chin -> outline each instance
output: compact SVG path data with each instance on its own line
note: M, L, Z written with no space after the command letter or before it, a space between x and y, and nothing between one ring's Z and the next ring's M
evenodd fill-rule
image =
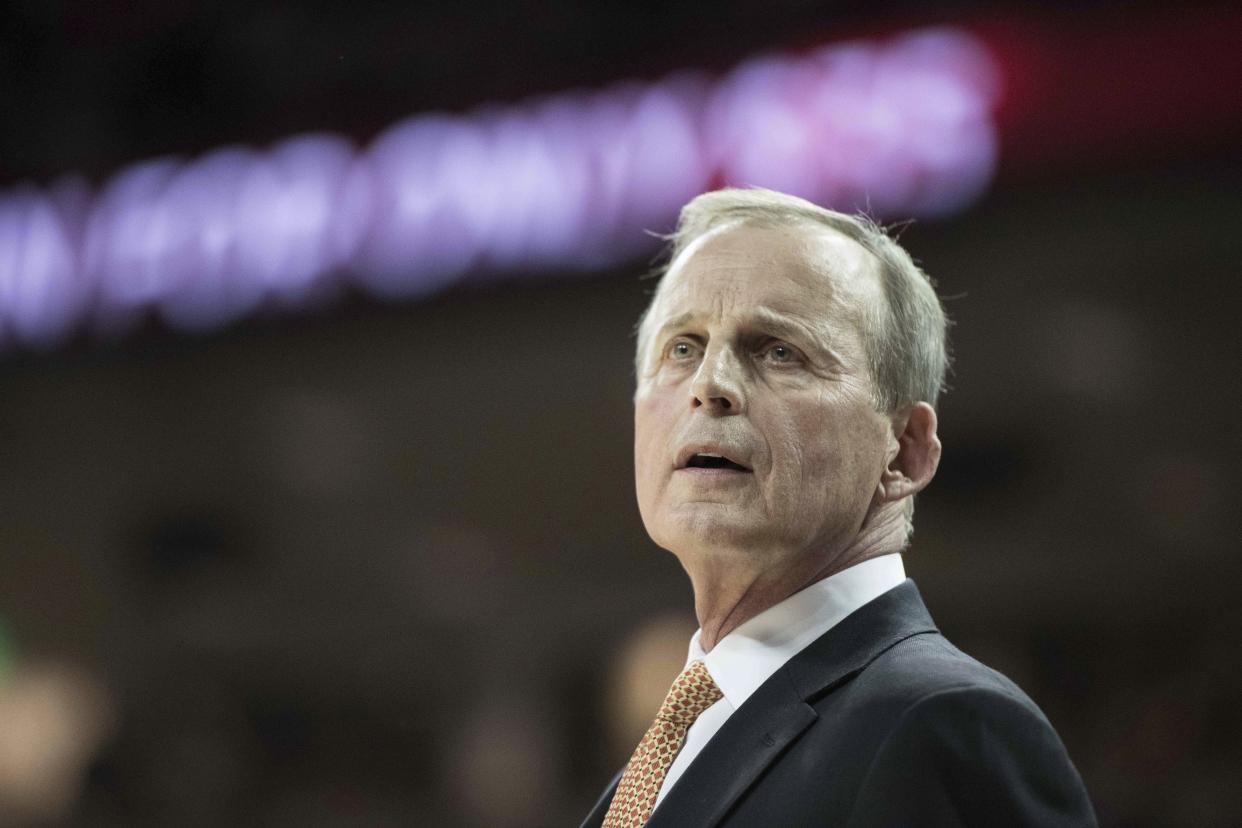
M679 555L683 552L697 552L718 556L727 555L734 550L752 550L765 547L770 541L773 534L767 526L760 526L738 514L736 507L712 504L713 508L704 508L701 503L697 508L666 517L656 526L648 525L649 534L658 545Z

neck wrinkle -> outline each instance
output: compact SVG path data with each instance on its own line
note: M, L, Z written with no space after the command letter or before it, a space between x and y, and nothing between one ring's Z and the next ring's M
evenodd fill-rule
M765 585L762 573L749 574L743 581L732 583L728 572L701 573L699 577L691 576L695 597L695 605L700 627L700 645L705 653L709 652L725 637L744 623L796 593L823 579L869 559L904 550L905 542L905 527L899 504L893 503L872 512L850 544L821 568L804 574L787 573Z

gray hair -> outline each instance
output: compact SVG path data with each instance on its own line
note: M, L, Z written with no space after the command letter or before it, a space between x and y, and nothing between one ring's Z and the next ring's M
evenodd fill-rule
M918 267L907 252L874 221L863 214L849 215L823 208L801 198L761 188L727 188L699 195L682 208L675 232L667 238L672 242L668 263L657 273L662 278L692 242L718 227L733 222L749 222L778 227L800 221L825 226L854 240L876 257L886 306L865 308L861 333L871 375L876 407L887 414L922 400L934 406L942 389L949 360L946 339L948 321L930 278ZM648 337L647 321L661 291L659 286L639 321L636 361L639 375Z

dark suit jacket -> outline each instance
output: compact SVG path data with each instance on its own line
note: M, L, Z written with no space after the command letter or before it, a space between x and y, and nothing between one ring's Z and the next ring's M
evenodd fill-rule
M938 632L913 582L908 580L851 614L772 675L726 722L676 782L647 824L651 828L846 826L1094 826L1096 821L1083 784L1055 731L1035 704L1011 681L959 651ZM583 824L583 828L600 827L620 774Z

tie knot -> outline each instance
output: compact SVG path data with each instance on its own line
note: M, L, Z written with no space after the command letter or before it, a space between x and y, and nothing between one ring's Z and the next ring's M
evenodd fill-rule
M721 698L722 694L702 661L696 659L676 678L658 713L658 718L673 722L690 724L707 708Z

